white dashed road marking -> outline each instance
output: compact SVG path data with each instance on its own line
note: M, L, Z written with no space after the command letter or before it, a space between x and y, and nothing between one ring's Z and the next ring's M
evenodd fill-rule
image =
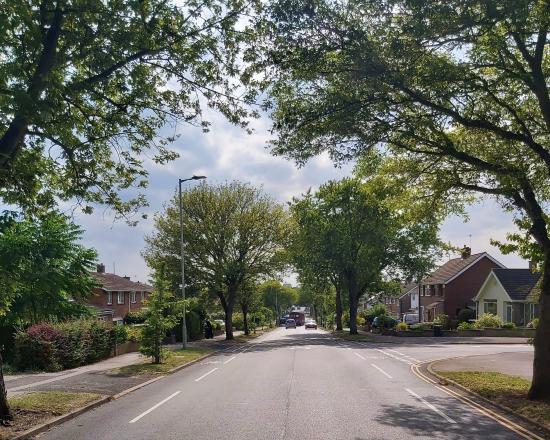
M181 391L177 391L152 407L128 422L131 424L136 422L146 415L150 413L180 393L181 393Z
M447 421L452 424L455 424L456 422L434 406L413 391L407 388L405 390L410 394L421 402L429 408L431 409Z
M199 377L200 378L195 379L195 382L197 382L201 380L209 375L218 369L219 368L213 368L213 369Z

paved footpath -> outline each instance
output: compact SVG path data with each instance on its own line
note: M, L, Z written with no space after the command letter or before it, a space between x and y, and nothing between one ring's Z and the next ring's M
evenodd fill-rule
M150 379L144 376L130 376L115 374L110 371L119 368L145 362L149 359L136 352L116 356L93 364L59 372L10 375L4 375L8 394L10 396L33 391L60 391L91 392L107 395L113 395ZM224 341L225 334L209 340L203 340L189 343L189 347L205 347L215 350L222 349L233 343ZM181 344L167 345L167 348L175 350L181 348ZM243 332L234 332L234 336L239 336Z
M532 353L532 347L525 345L417 345L378 344L343 341L321 330L306 330L302 327L296 330L279 328L247 344L236 346L67 422L40 436L40 440L124 440L157 439L292 440L314 439L319 440L441 439L462 440L480 439L503 440L525 438L446 393L437 385L422 380L411 371L411 366L429 360L460 355L489 355L505 352Z

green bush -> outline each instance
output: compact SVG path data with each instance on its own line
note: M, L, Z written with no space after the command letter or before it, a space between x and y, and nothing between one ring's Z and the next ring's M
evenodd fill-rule
M460 322L457 327L457 330L461 331L466 330L471 330L476 328L475 324L463 321L464 322Z
M243 330L244 328L244 319L242 313L238 312L234 313L233 314L233 329L236 330Z
M124 324L132 325L133 324L143 324L145 321L145 315L143 311L138 311L134 312L129 312L124 318Z
M378 303L366 311L365 316L367 322L372 323L375 317L380 316L385 316L389 314L389 313L388 309L386 305L382 303Z
M459 311L457 318L458 318L459 323L464 322L470 322L471 320L475 319L476 316L476 312L474 310L466 308Z
M128 333L127 326L123 325L116 325L115 327L115 331L116 343L118 344L122 344L128 341Z
M14 364L18 371L32 370L49 371L57 371L61 369L61 366L57 360L56 353L56 348L54 340L46 340L28 333L27 331L21 331L15 334L15 343Z
M538 326L539 322L539 318L534 318L532 321L527 324L528 329L529 328L533 328L536 329Z
M26 330L17 333L15 339L15 366L20 370L38 370L55 371L61 369L73 368L100 360L108 357L114 342L114 331L113 327L103 322L92 320L77 320L58 324L41 324L35 325Z
M357 325L360 326L364 326L366 323L366 319L362 316L357 316Z
M502 321L500 317L489 313L485 313L480 316L479 317L475 323L476 328L498 328L502 326Z
M142 336L142 326L127 326L127 337L128 341L133 342L141 342Z
M199 314L195 311L188 311L186 314L186 320L187 336L189 340L195 340L202 339L203 335L203 322L201 319Z
M433 327L433 322L421 322L423 323L419 323L411 325L410 328L412 330L431 330Z
M501 327L505 329L512 329L516 328L516 325L512 322L506 322L502 323Z
M443 326L444 328L448 328L449 326L449 319L448 315L444 314L440 314L436 316L433 321L433 324Z
M396 327L398 331L403 331L407 330L408 327L406 323L402 322L399 322Z

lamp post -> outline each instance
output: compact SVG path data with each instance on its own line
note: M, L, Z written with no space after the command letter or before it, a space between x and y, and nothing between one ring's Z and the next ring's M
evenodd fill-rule
M185 316L186 312L185 299L185 277L184 250L184 245L183 222L183 212L182 189L182 183L187 181L194 180L199 180L206 179L206 176L198 176L194 175L190 178L184 179L179 179L179 199L180 233L181 262L181 285L183 304L182 334L182 348L186 350L187 344L186 317Z

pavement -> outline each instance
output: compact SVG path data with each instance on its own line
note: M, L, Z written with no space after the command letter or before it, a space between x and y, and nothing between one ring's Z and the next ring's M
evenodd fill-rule
M502 424L446 393L437 385L422 380L411 372L411 366L426 361L455 356L492 355L503 353L530 354L534 350L530 345L508 344L472 344L454 345L439 343L418 345L398 344L377 344L343 340L321 330L308 330L301 327L295 330L279 328L248 343L228 347L216 355L75 418L41 435L40 440L89 440L190 439L259 440L348 439L352 440L379 439L490 439L503 440L523 438Z
M149 359L138 352L133 352L113 357L93 364L83 366L73 369L50 373L39 373L8 375L4 376L7 389L8 397L34 391L58 391L91 392L107 395L114 395L149 379L151 377L141 376L128 376L120 374L115 374L110 370L145 362ZM225 334L212 338L188 343L189 347L204 347L216 350L231 346L238 342L224 341ZM172 344L165 347L173 350L181 348L181 344ZM235 331L233 336L240 336L243 332Z

